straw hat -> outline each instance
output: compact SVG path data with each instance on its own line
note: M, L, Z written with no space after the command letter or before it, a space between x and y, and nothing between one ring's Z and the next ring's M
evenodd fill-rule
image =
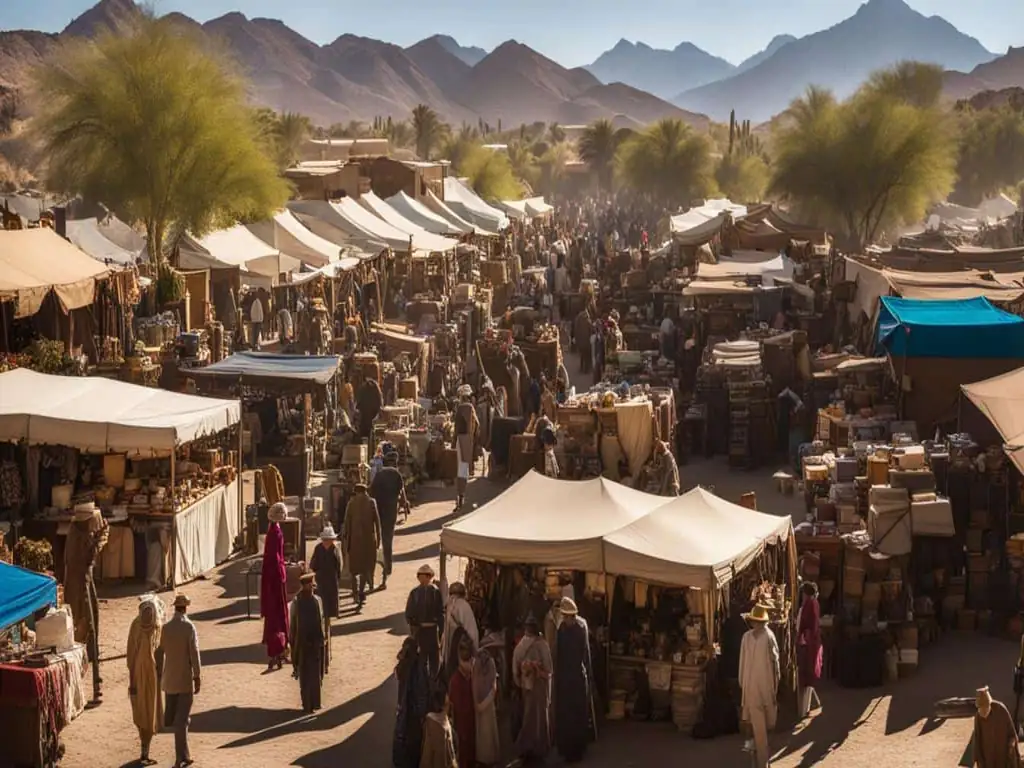
M768 613L769 607L761 603L757 603L749 613L742 614L742 617L746 620L761 623L767 623L770 617Z
M268 520L272 522L284 522L288 517L288 511L286 505L278 501L277 503L273 504L268 511Z
M173 603L173 607L177 608L187 607L192 603L189 597L183 593L179 593L175 595Z
M574 616L578 615L578 609L574 600L569 597L563 597L559 604L559 610L563 616Z
M338 539L332 525L327 525L321 532L319 536L321 541L332 540Z
M428 564L424 564L419 567L417 572L417 576L427 576L433 578L435 574L433 568Z
M976 690L976 706L979 713L983 718L988 716L991 710L993 702L989 687L985 686Z
M75 521L88 521L96 514L97 508L94 501L76 504L73 511Z
M300 583L305 584L312 583L315 579L315 573L312 571L308 571L301 574L299 578L300 579Z

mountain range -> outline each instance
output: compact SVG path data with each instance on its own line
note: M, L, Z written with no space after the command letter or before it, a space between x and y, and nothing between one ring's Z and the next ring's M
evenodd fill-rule
M678 117L701 129L712 119L724 121L734 109L738 117L760 123L780 113L811 84L827 87L843 98L853 92L871 72L905 59L932 62L947 68L947 95L958 100L985 90L1024 86L1024 47L998 57L939 17L921 15L902 0L868 0L854 15L832 27L804 37L777 35L763 50L736 66L685 41L670 51L623 39L585 68L568 68L513 39L491 50L464 46L448 35L434 35L408 47L346 33L324 46L309 40L279 21L231 13L201 24L177 12L166 17L183 28L215 41L238 62L248 81L250 97L255 104L308 115L317 125L327 125L384 116L405 120L416 105L425 102L451 123L475 123L481 119L507 128L536 121L581 124L601 117L614 118L617 125L634 127L665 117ZM102 29L126 30L138 17L139 9L132 0L102 0L56 35L30 31L0 31L0 88L28 91L31 71L64 37L93 37Z
M315 44L276 19L248 18L237 11L201 24L179 13L168 15L175 24L215 41L238 62L247 79L251 101L262 106L305 114L319 125L371 120L378 116L406 119L417 104L429 104L446 122L475 124L479 119L509 127L536 121L578 124L601 118L616 118L616 124L638 126L665 117L680 118L699 128L706 128L708 120L639 89L619 83L605 85L584 69L568 69L515 41L508 41L490 52L460 45L449 36L435 35L408 48L346 33L327 45ZM64 37L94 37L101 29L125 30L141 13L134 0L102 0L55 35L20 30L0 33L0 86L28 90L30 72Z

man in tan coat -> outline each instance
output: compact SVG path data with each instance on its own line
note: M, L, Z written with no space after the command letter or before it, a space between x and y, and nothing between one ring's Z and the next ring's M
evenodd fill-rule
M194 696L200 692L201 667L197 633L195 627L185 614L190 601L186 595L178 593L173 603L175 613L162 629L159 652L162 657L162 685L166 695L165 724L173 727L175 743L175 768L191 765L192 761L187 739Z
M343 540L347 554L348 567L353 579L353 597L359 608L364 604L367 584L372 588L377 550L381 543L381 526L376 502L368 495L366 483L357 483L354 488L355 493L348 503L345 514Z

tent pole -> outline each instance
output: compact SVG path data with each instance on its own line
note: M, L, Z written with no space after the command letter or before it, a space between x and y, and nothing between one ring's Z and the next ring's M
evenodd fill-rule
M177 513L175 501L175 477L176 449L172 447L170 458L170 484L172 515L171 561L171 588L177 587L176 578L177 548Z
M241 420L241 403L240 405L240 418L238 426L237 480L238 486L237 493L238 515L238 530L243 536L243 543L247 540L244 529L245 523L244 494L243 467L243 424Z

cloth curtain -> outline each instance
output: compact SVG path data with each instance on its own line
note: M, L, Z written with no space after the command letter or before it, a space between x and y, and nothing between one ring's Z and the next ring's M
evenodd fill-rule
M239 533L238 506L238 479L229 485L223 486L175 517L175 550L173 570L175 586L186 583L211 570L230 556L235 539Z

